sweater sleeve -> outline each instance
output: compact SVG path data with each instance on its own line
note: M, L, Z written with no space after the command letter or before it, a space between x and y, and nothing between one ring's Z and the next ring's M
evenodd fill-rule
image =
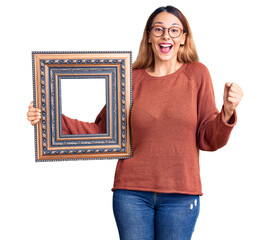
M237 121L237 115L235 110L229 121L225 122L224 107L223 105L220 113L217 109L216 106L214 93L212 81L208 70L205 66L200 75L201 80L200 85L198 88L197 109L197 131L196 135L197 141L197 145L199 149L207 151L214 151L226 145L229 139L230 134Z
M105 105L96 118L95 122L91 123L80 121L79 120L70 118L62 114L62 134L91 134L102 133L106 133L106 105Z

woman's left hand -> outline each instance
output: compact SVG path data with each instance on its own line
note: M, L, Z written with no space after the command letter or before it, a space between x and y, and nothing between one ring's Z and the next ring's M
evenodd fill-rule
M224 90L224 95L223 97L224 105L225 121L228 122L231 117L232 116L234 111L240 102L244 94L243 93L242 88L235 83L231 83L227 82L225 85Z

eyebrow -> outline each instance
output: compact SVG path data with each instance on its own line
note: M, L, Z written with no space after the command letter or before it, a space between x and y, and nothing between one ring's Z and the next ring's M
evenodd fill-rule
M157 22L152 25L161 24L165 24L162 22ZM177 23L173 23L172 25L176 25L181 26Z

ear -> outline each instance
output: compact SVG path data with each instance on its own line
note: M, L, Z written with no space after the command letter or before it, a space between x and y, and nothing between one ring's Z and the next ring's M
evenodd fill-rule
M184 46L186 39L187 33L183 33L185 34L182 34L181 39L180 46Z

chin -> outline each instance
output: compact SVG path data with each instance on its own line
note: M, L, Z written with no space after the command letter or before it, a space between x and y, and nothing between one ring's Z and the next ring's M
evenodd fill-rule
M158 58L162 61L170 61L177 60L177 56L173 55L170 55L166 56L158 56Z

